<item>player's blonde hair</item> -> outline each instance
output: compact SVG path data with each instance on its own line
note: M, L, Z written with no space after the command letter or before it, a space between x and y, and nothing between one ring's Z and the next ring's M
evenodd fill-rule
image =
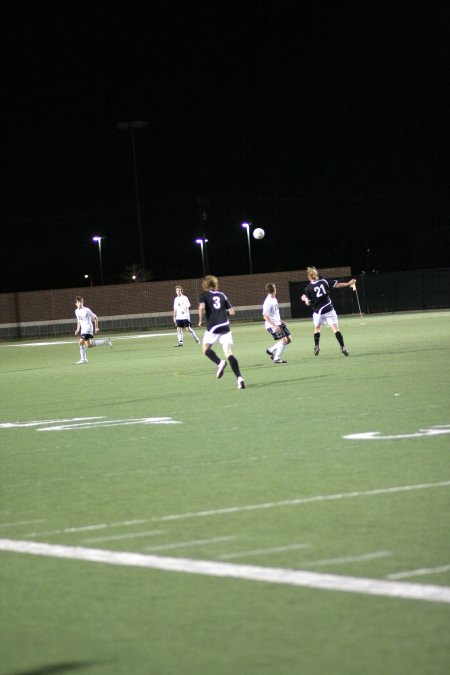
M212 275L209 275L205 276L202 282L202 287L204 291L215 290L217 290L219 286L218 278Z
M317 269L314 267L307 267L306 272L307 270L308 277L312 279L317 280L319 277Z

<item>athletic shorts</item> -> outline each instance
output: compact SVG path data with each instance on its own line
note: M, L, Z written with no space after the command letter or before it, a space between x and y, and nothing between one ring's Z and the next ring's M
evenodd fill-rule
M93 335L88 333L85 333L80 335L81 339L88 341L92 339L93 337Z
M176 326L179 327L183 328L187 328L191 327L191 322L187 319L177 319L176 322Z
M330 326L333 324L338 324L338 317L336 311L332 309L332 311L322 314L313 313L313 320L314 326L322 326L320 325Z
M270 326L267 330L272 336L274 340L278 340L291 335L291 334L285 323L281 323L278 327L278 330L276 331Z
M206 330L203 339L203 344L211 345L218 341L222 346L231 345L233 344L232 334L230 330L225 333L217 333Z

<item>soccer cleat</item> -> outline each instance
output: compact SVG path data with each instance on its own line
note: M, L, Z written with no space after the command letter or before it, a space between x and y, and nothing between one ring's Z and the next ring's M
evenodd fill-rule
M197 344L201 343L200 342L200 339L197 337L194 338L194 339Z
M176 347L183 347L183 343L179 343L179 344L173 346Z
M243 378L241 377L239 377L237 381L237 388L240 389L245 389L245 383Z
M274 356L272 352L268 349L266 349L266 353L273 361L274 357Z
M78 365L79 364L87 363L87 359L81 359L75 363Z
M280 359L273 359L273 363L276 364L287 364L287 361Z
M217 378L220 379L223 375L225 369L227 365L227 363L225 360L221 360L217 368Z
M342 347L341 349L342 353L346 356L349 356L349 353L346 347Z
M111 339L107 338L106 341L106 345L110 347L111 349L113 345L112 346L112 342Z
M319 345L316 345L314 348L314 355L318 355L320 351L320 349Z

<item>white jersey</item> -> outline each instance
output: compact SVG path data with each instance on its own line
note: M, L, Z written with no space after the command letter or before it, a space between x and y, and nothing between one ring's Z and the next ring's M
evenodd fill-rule
M191 305L186 295L180 295L175 297L174 302L174 316L175 320L190 320L190 313L189 309Z
M263 305L262 314L268 316L271 320L271 321L277 325L280 325L282 321L279 310L277 298L273 297L269 294L266 298ZM271 327L271 323L265 319L265 327L266 329Z
M80 335L87 334L94 335L94 330L92 320L94 320L98 317L87 307L83 307L75 309L75 314L80 326Z

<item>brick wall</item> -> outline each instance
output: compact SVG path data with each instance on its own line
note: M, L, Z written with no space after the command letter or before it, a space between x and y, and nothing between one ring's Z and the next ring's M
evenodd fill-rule
M24 337L65 334L74 327L75 296L80 295L84 297L86 306L90 307L100 318L102 327L111 330L143 329L157 326L172 325L172 313L175 284L181 284L195 311L201 289L201 279L192 279L176 279L168 281L48 290L44 291L0 294L0 338L7 339ZM306 281L306 270L295 271L234 276L224 276L219 279L220 289L224 291L237 311L237 318L246 319L259 318L267 281L276 284L279 303L285 307L284 315L287 319L290 315L289 282ZM329 278L348 277L352 274L349 267L320 269L322 275Z

